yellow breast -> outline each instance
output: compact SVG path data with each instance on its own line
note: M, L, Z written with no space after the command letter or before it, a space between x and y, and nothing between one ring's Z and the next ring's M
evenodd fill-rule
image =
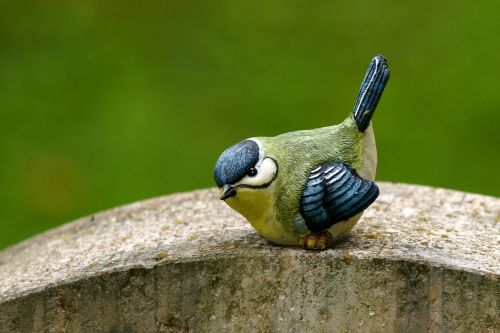
M255 190L244 188L238 189L238 193L236 196L226 199L226 203L232 208L244 216L256 230L258 234L264 237L274 243L282 245L295 246L299 244L299 237L304 235L295 234L294 232L284 228L283 224L276 219L274 200L273 195L274 185L264 189ZM344 236L358 221L362 214L361 213L344 222L337 223L328 229L334 241Z
M275 184L263 189L259 189L239 188L236 196L226 199L226 203L232 208L237 211L247 219L259 234L272 242L283 245L298 245L298 237L291 232L286 230L280 222L276 220L274 197Z

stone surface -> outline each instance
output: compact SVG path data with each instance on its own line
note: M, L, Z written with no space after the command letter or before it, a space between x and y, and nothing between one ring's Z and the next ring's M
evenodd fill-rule
M318 252L274 246L258 236L242 218L217 199L217 191L213 189L166 196L114 209L81 219L27 240L0 253L0 332L175 332L182 331L304 332L495 332L499 329L500 267L499 199L454 191L409 185L381 183L381 196L366 212L347 238L337 243L334 249Z

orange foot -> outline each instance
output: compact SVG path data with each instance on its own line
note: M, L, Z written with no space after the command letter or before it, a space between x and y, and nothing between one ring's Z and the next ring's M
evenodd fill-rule
M331 245L333 241L331 234L327 231L322 231L320 232L312 232L306 235L299 238L299 245L305 249L312 250L321 250L325 249Z

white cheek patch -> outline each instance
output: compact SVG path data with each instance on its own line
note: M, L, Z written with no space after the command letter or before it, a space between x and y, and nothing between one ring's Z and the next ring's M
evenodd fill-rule
M234 185L240 185L261 186L270 183L274 179L277 172L277 166L273 159L269 158L265 158L260 164L256 166L257 168L257 173L254 177L246 176Z

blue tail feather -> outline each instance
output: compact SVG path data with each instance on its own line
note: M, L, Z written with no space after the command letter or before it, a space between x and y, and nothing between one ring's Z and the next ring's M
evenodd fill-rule
M353 112L353 115L358 128L361 132L365 131L368 126L376 108L390 75L386 59L382 55L377 55L372 60L363 80Z

